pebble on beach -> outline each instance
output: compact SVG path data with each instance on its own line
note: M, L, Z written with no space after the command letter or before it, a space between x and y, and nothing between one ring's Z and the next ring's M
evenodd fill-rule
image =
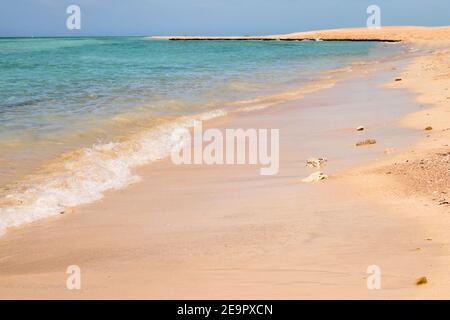
M376 140L374 139L365 139L367 140L363 140L356 143L356 146L360 146L369 145L376 144Z
M74 209L70 208L68 208L64 209L64 210L59 213L61 214L69 214L73 213Z
M427 277L424 276L419 278L416 281L416 285L420 286L419 285L427 284L428 282L428 281Z

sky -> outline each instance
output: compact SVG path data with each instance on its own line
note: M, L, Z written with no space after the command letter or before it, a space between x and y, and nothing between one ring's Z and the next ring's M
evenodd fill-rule
M381 25L424 25L429 26L450 25L450 0L235 0L0 0L0 37L29 36L93 36L148 35L258 35L282 33L321 29L365 26L368 15L366 11L368 6L374 4L381 8ZM69 30L66 26L66 21L69 16L66 12L67 6L75 4L81 8L81 30Z

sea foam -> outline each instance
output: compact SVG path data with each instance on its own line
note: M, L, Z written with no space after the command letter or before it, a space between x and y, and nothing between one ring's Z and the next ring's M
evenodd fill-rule
M177 144L182 143L176 133L181 128L189 129L198 121L204 121L227 115L224 110L219 109L193 116L181 118L135 135L129 140L95 145L78 151L75 156L66 158L59 169L42 177L38 182L29 183L26 187L6 195L5 199L7 204L0 208L0 235L5 233L8 228L17 227L44 218L60 214L69 208L84 204L91 203L102 198L105 191L123 188L140 180L139 176L133 174L132 168L165 158Z

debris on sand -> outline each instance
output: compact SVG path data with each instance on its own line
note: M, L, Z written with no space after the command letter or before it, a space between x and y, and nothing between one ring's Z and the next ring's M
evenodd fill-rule
M73 213L74 210L71 208L68 208L64 209L64 210L59 213L61 214L69 214Z
M328 179L328 176L325 174L319 171L318 171L314 173L313 173L307 177L303 179L302 178L302 182L310 183L311 182L316 182Z
M311 158L306 161L306 166L312 168L319 168L326 165L327 163L327 159L322 157L318 158Z
M428 283L428 279L424 276L419 278L416 281L416 285L419 285L417 286L421 285L426 284Z
M356 146L360 146L369 145L376 144L376 140L374 139L365 139L365 140L357 142L356 145Z
M363 126L359 126L355 129L358 131L362 131L365 130L365 127Z

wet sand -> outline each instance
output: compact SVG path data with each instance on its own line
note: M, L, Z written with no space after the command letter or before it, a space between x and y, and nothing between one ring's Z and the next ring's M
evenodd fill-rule
M404 197L398 179L387 185L386 175L374 173L374 163L386 164L426 133L421 130L398 125L405 114L421 110L420 104L414 101L415 96L406 90L381 88L382 84L393 81L402 65L382 64L376 72L361 72L323 91L313 93L298 101L292 101L262 110L232 116L225 121L209 124L221 128L280 128L280 174L272 177L259 176L259 166L175 166L167 159L137 170L143 181L118 192L110 192L102 201L81 207L70 213L40 221L7 233L0 241L0 298L157 298L161 299L230 298L360 298L449 298L450 292L448 277L448 217L441 206L433 206L426 200ZM320 156L328 157L329 163L323 170L331 179L315 184L305 184L300 180L313 171L305 167L305 159ZM69 291L65 288L68 265L79 265L82 273L82 289ZM382 273L382 290L367 290L367 267L378 264ZM374 138L379 142L372 146L356 147L355 143L364 138ZM426 286L415 286L415 279L425 275L431 280ZM385 148L396 148L394 156L385 154ZM359 124L367 127L362 133L355 130Z

